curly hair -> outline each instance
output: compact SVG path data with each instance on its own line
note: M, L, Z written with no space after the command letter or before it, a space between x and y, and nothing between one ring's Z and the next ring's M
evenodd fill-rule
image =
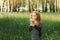
M39 24L41 23L41 19L40 15L37 11L33 11L30 15L30 26L40 25Z

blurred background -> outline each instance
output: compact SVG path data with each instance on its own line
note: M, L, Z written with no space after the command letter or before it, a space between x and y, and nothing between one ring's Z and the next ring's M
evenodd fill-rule
M60 0L0 0L0 11L3 12L3 11L6 12L13 12L17 11L15 12L23 11L27 11L32 12L30 11L38 10L40 12L59 12L60 10Z
M30 18L29 17L31 12L35 10L35 11L39 11L41 17L41 21L43 26L42 29L42 33L41 31L42 35L41 38L42 36L42 40L60 40L60 0L0 0L0 40L31 40L31 32L29 30L29 26L30 28L29 23L30 23L29 20Z

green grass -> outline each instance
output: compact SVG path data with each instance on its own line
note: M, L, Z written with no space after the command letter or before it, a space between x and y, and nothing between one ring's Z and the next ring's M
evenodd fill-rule
M23 12L25 13L20 12L22 13L16 12L11 13L10 11L10 13L6 12L8 13L0 12L0 40L31 40L31 32L29 30L29 12ZM42 32L42 40L60 40L60 14L58 13L40 13L41 15L42 25L43 23Z

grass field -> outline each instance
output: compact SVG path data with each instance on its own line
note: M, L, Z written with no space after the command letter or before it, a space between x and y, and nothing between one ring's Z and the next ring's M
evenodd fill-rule
M0 12L0 40L31 40L31 34L29 30L29 12L25 12L21 13L23 12L19 13L21 12L15 12L11 13L10 11L10 13L6 12L8 13ZM42 40L60 40L60 14L58 13L40 13L41 15L42 25L43 23L42 32Z

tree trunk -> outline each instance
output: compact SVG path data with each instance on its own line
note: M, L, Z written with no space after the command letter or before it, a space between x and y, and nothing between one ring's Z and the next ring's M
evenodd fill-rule
M55 12L55 5L53 3L53 12Z
M31 0L28 0L29 6L29 12L31 12L30 1Z
M18 10L15 9L17 9L17 5L15 0L13 0L13 10L14 12Z
M56 13L57 11L57 0L56 1Z
M44 1L42 0L42 12L44 12Z
M47 12L47 0L46 1L45 8L45 12Z
M3 10L3 1L1 1L1 13Z
M50 5L50 12L55 12L55 8L54 1L51 0Z

